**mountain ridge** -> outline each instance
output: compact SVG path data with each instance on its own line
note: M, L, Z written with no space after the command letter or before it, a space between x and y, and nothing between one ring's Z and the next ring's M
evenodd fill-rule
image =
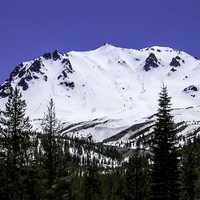
M156 113L158 94L163 83L168 86L174 108L182 108L181 111L174 111L175 117L175 121L179 122L184 120L196 120L200 117L198 103L200 99L198 75L200 71L200 61L196 58L182 51L166 47L153 46L137 50L117 47L109 44L105 44L95 50L78 52L72 51L66 53L62 53L56 50L50 53L46 53L41 56L30 61L23 62L16 67L5 82L0 85L0 104L3 109L9 92L9 85L18 86L22 92L24 97L28 104L27 113L34 122L36 128L40 127L36 121L42 117L46 109L49 99L54 98L59 119L68 124L86 123L90 122L89 128L85 129L73 129L72 134L78 131L85 135L92 134L97 141L102 141L126 129L134 124L141 123L148 121L148 117ZM92 121L96 119L98 122L95 126ZM189 107L193 107L190 109L185 109Z

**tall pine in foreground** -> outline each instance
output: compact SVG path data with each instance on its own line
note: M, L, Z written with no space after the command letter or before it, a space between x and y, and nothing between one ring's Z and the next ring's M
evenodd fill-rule
M43 136L42 141L42 145L44 153L44 168L46 169L47 173L48 183L50 187L53 183L56 177L56 173L57 167L56 169L57 163L57 157L56 152L58 148L58 143L56 137L58 137L58 134L60 130L60 124L56 117L55 108L55 106L53 100L51 99L49 103L49 104L47 112L44 117L41 126L42 124Z
M159 107L157 115L157 119L155 125L154 132L154 136L152 144L153 163L152 170L152 187L151 200L179 200L179 183L178 185L179 179L178 165L177 140L177 134L173 120L173 116L171 114L171 102L170 104L171 99L168 95L167 89L164 85L160 94L159 101Z
M199 166L197 163L199 159L197 158L198 153L196 152L199 147L197 145L196 147L195 141L188 140L182 150L181 168L182 173L181 180L182 185L181 200L193 200L198 199L198 196L197 195L199 186L198 181L198 175L199 177L198 170Z
M100 186L100 182L98 168L96 159L91 157L91 153L89 152L87 155L87 163L86 170L84 176L84 200L96 200L101 199Z
M29 119L25 114L26 106L25 100L22 99L22 95L18 88L12 89L10 89L11 92L8 98L6 105L5 111L1 111L2 114L0 118L1 134L1 138L2 146L1 144L2 152L5 152L4 159L4 170L6 174L6 180L4 183L5 188L3 189L4 193L1 199L8 199L6 200L13 199L17 200L20 199L24 199L27 195L25 191L25 180L26 178L24 174L24 170L28 167L30 155L29 156L30 143L29 132L30 134L31 127Z
M43 119L42 125L43 135L41 143L43 149L44 155L44 169L46 173L46 178L47 184L45 195L45 199L66 199L66 200L70 199L70 179L68 175L66 170L68 162L70 158L69 157L68 150L64 148L64 141L61 136L60 133L62 126L59 120L57 119L55 109L55 105L52 99L51 99L49 103L48 110Z
M143 150L139 149L139 147L137 147L136 151L131 156L129 159L125 177L125 200L148 200L149 198L149 178L150 180L149 173L149 166L148 157Z

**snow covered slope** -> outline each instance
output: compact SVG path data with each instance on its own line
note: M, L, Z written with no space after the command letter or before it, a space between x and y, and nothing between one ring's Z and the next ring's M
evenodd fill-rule
M63 133L70 134L78 134L85 135L92 134L96 140L101 141L125 130L135 124L146 122L151 115L156 114L158 94L163 83L167 85L169 90L169 95L173 97L172 101L174 109L175 119L178 122L185 120L191 121L200 119L200 81L200 61L187 53L166 47L162 47L156 46L138 50L121 48L107 44L93 51L61 53L57 51L51 53L47 53L40 57L30 61L24 62L17 66L8 79L0 87L0 104L2 109L9 93L8 85L19 86L28 105L27 113L34 122L35 127L38 127L38 119L42 118L48 104L50 98L54 99L58 118L65 122L66 127Z

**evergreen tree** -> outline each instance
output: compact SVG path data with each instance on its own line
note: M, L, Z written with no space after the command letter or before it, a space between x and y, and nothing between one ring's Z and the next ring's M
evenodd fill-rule
M95 159L91 160L90 152L89 154L88 152L87 159L87 168L84 177L84 200L96 200L100 199L100 182L98 170L97 164Z
M173 117L171 114L171 102L170 104L171 99L168 95L167 88L163 86L162 90L160 94L159 103L159 107L157 115L157 119L155 125L154 131L154 135L152 149L153 156L152 179L152 197L151 195L152 200L179 200L179 186L178 181L179 177L178 166L177 143L177 137L176 132L175 125L173 121Z
M62 178L57 178L54 182L54 183L47 191L45 196L45 200L69 200L73 199L71 197L71 181L69 177L60 177Z
M198 178L197 167L196 162L197 158L195 150L196 147L193 142L189 141L188 142L183 148L182 153L182 188L181 199L184 200L195 200L197 191L196 191L198 183L197 185L197 182Z
M29 135L31 128L30 124L29 119L25 114L26 108L26 102L22 99L22 95L19 90L20 89L15 88L14 90L10 88L10 94L7 101L5 111L1 111L0 123L1 129L1 141L3 142L1 146L5 155L4 165L6 174L6 182L4 183L6 187L4 191L6 194L6 200L13 199L17 200L20 199L25 198L24 187L24 178L23 173L24 169L28 166L30 159L29 155L30 145L30 139Z
M110 191L111 195L110 199L113 200L124 200L125 198L125 194L126 190L125 192L126 186L125 188L126 181L125 179L124 168L119 167L119 168L114 169L114 168L112 169L113 173L111 174Z
M147 200L149 196L149 184L150 180L149 173L149 167L148 158L143 152L138 149L136 149L136 150L130 158L129 160L127 169L125 177L125 200Z
M64 138L61 137L60 133L62 129L62 125L58 119L56 117L55 106L53 100L51 99L49 103L48 110L48 111L43 120L42 125L43 134L42 137L42 146L44 154L44 170L46 171L47 189L45 196L45 198L50 199L58 199L56 198L65 199L69 199L70 193L69 176L68 176L66 168L70 161L69 151L66 147L65 143Z
M58 148L57 137L59 136L59 132L61 129L60 123L59 122L56 117L55 108L55 106L53 100L51 99L49 103L48 110L44 117L41 125L42 125L43 134L42 139L42 145L44 153L44 167L47 172L48 185L51 187L56 177L56 173L57 167L56 169L57 163L57 157L56 153Z

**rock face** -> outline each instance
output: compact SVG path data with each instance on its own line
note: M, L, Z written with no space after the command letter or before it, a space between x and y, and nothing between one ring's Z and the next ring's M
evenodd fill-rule
M188 120L195 120L200 119L199 105L200 99L199 87L200 61L185 52L166 47L158 47L156 46L138 50L120 48L107 44L95 50L84 52L74 52L62 53L56 50L52 52L46 53L39 57L29 61L17 65L6 81L0 87L0 109L4 107L6 99L10 92L10 86L15 87L19 87L27 104L27 113L33 121L35 127L37 128L37 120L41 118L45 112L50 98L54 99L58 118L66 123L70 128L73 123L73 133L79 131L83 135L91 134L100 141L116 134L135 124L139 124L149 120L151 116L157 112L157 101L160 88L163 83L167 85L169 90L169 95L173 97L172 101L174 108L181 108L175 115L175 121ZM192 107L191 109L185 109Z
M185 92L195 91L196 93L198 90L197 86L191 85L184 89Z
M43 58L45 58L47 60L52 58L52 54L50 53L45 53L44 55L43 53Z
M178 56L177 55L174 59L173 57L171 63L170 61L170 66L172 66L177 67L181 65L179 61L180 61L180 57Z
M185 90L183 90L184 92L185 93L189 95L194 98L194 96L195 98L197 94L198 96L199 91L199 87L195 85L191 85L189 86L183 89Z
M52 54L53 60L56 61L60 59L61 59L61 55L56 49Z
M51 53L46 53L42 56L29 62L18 64L15 68L11 73L9 79L5 81L5 83L0 86L0 98L4 98L8 96L9 94L9 88L12 83L16 82L18 87L22 88L23 92L29 89L29 84L30 86L33 81L39 79L48 82L48 75L45 73L48 71L48 67L46 63L48 60L48 62L52 62L52 65L60 63L62 66L61 65L62 71L60 75L59 76L59 80L61 77L62 81L61 80L60 84L64 84L67 88L69 88L73 89L75 84L73 82L69 80L68 73L72 74L74 71L73 72L72 66L68 58L63 55L56 50L57 51L55 51Z
M160 64L157 58L154 53L150 53L150 54L145 61L144 70L147 71L151 70L151 68L157 68L159 65Z
M57 79L60 81L60 85L64 85L67 88L71 88L72 90L75 86L74 82L69 80L68 74L72 74L74 72L72 68L72 66L69 60L69 59L64 58L61 63L63 64L64 68L61 74L59 75Z

